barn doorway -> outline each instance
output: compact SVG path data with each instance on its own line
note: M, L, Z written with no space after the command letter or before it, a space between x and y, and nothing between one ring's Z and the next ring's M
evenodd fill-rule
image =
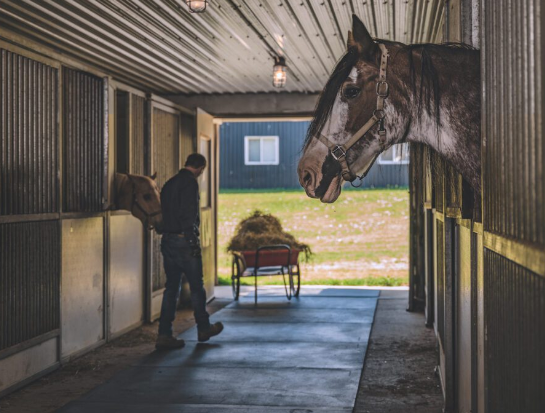
M313 253L308 260L301 260L302 285L365 286L403 287L408 285L409 213L408 172L410 153L407 145L395 146L381 155L360 188L345 185L339 199L334 204L324 204L308 198L299 184L296 170L309 122L308 118L276 120L224 120L220 122L218 225L218 284L231 285L232 255L228 247L240 221L258 211L275 216L281 221L284 230L301 242L309 245ZM282 277L260 277L259 284L283 284ZM253 285L253 279L247 279L246 284Z

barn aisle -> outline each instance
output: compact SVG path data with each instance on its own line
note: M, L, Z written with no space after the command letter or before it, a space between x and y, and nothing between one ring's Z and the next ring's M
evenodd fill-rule
M112 412L153 413L262 412L351 412L354 406L379 292L375 290L303 287L300 298L288 302L279 287L264 287L260 289L258 307L253 306L253 293L246 288L239 302L234 302L212 316L212 321L224 321L225 329L221 335L207 343L197 343L195 326L181 335L186 341L186 347L182 351L154 352L138 363L59 411L63 413Z

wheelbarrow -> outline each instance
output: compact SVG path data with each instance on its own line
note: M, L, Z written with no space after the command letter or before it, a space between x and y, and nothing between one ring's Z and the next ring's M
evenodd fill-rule
M298 259L301 251L296 249L292 249L287 245L282 244L280 245L271 245L259 247L255 250L247 251L233 252L232 269L232 288L234 300L238 300L240 292L240 279L243 277L254 277L255 283L255 304L257 304L258 291L257 280L258 276L267 276L282 275L287 299L290 300L293 296L298 297L300 289L300 268Z

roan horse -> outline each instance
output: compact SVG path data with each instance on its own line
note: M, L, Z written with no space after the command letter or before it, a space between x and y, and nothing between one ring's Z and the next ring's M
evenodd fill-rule
M162 223L162 218L160 196L159 190L155 181L156 175L150 177L139 175L115 173L115 208L130 211L132 215L139 219L143 224L146 229L160 231Z
M298 169L299 180L308 196L329 203L334 202L340 194L343 180L363 179L380 153L397 143L418 142L429 145L454 167L473 188L476 194L480 193L480 135L480 52L461 45L408 45L380 40L374 41L361 21L354 14L352 32L348 33L347 51L335 68L320 97L309 130Z

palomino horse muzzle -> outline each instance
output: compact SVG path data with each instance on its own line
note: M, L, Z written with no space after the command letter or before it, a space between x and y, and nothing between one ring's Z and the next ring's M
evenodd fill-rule
M386 141L386 130L384 126L385 113L384 110L384 102L389 94L389 86L386 80L388 56L389 57L387 47L383 44L379 43L378 45L382 52L379 74L379 79L376 84L377 104L372 116L348 141L341 145L339 145L320 133L317 136L318 140L326 146L334 159L340 164L343 179L352 183L357 179L362 180L368 172L366 171L359 177L351 171L346 158L347 151L352 147L372 129L376 124L380 125L378 130L381 148L384 148Z

